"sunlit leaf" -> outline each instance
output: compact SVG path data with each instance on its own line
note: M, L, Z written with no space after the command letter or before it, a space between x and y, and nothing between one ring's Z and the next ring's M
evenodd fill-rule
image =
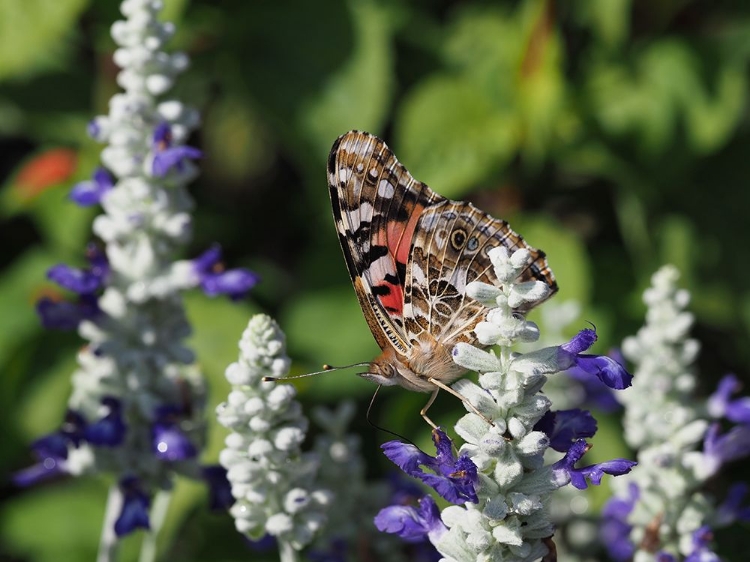
M37 72L59 65L66 54L68 47L63 40L70 32L80 15L90 2L86 0L25 0L21 2L14 0L0 0L0 81L12 77L29 76Z
M336 137L351 129L367 130L377 134L381 128L390 104L393 81L393 58L391 42L393 23L387 4L376 2L372 0L351 0L349 4L353 20L355 41L346 63L328 79L320 94L300 106L302 126L317 146L321 147L321 155L325 156L330 145Z
M426 81L414 89L402 107L397 131L396 154L418 180L423 181L446 197L459 197L482 180L491 172L500 169L512 155L517 142L518 124L510 115L499 110L468 81L446 76L439 76Z

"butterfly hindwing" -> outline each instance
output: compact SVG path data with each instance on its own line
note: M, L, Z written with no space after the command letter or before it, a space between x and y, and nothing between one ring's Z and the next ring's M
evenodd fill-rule
M512 252L522 247L531 251L531 263L520 277L520 281L537 280L547 283L553 294L557 287L554 277L547 265L544 253L529 246L522 237L510 229L506 221L496 219L468 203L447 200L425 210L420 217L412 244L412 253L405 286L405 323L408 340L415 340L421 332L426 331L437 340L447 345L460 341L475 342L471 333L486 309L483 305L464 295L466 285L473 281L494 283L494 275L488 253L490 249L502 245Z
M341 244L360 304L373 335L382 349L391 346L406 355L411 345L405 336L403 308L407 266L413 237L424 209L444 200L422 183L415 180L401 164L383 141L367 133L352 131L339 138L333 146L329 159L328 178L334 216Z

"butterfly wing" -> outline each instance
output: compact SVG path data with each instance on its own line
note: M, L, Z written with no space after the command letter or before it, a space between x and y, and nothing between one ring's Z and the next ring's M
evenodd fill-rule
M471 333L486 309L483 305L464 295L466 285L473 281L494 283L494 275L488 253L490 249L503 245L511 252L526 247L531 253L531 262L520 277L521 281L538 280L548 284L552 295L557 289L557 284L542 251L530 247L521 236L510 229L506 221L496 219L468 203L446 200L424 210L418 222L413 241L405 288L405 300L404 313L407 340L416 340L423 331L447 345L459 341L477 342Z
M383 350L391 346L403 355L407 355L411 345L404 328L404 292L407 274L406 270L414 234L423 211L431 206L446 200L433 192L424 184L415 180L382 140L368 133L352 131L338 138L330 153L328 165L328 179L334 217L347 267L363 312L374 337Z

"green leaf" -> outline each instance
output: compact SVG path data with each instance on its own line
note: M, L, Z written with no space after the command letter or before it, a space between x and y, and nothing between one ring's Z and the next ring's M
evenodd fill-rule
M335 138L349 130L356 129L378 132L381 128L391 101L393 86L393 55L391 46L392 18L387 5L370 0L350 0L349 4L353 20L355 41L348 59L341 69L331 75L318 95L300 105L300 119L303 129L317 147L321 147L321 156L325 156Z
M38 562L73 562L96 559L96 552L107 499L107 490L101 481L86 478L69 480L27 491L6 502L0 515L0 529L4 552L11 551L20 557ZM135 560L133 547L140 539L140 533L134 533L133 539L124 540L120 554L122 560Z
M530 217L523 216L513 222L512 226L517 232L521 232L525 240L534 247L542 249L547 255L547 259L560 287L559 294L554 297L558 302L573 300L585 305L591 300L591 268L589 258L582 241L570 231L557 224L549 218L540 216Z
M414 87L400 110L396 133L396 152L400 159L417 179L430 185L441 195L451 198L459 197L485 178L491 172L503 166L512 155L517 144L518 126L512 115L499 110L468 80L446 76L435 76Z
M591 2L587 0L574 2L575 8L570 11L574 17L591 28L600 43L609 48L615 48L621 46L627 38L630 26L630 16L632 8L632 0L609 0L605 2Z
M21 2L17 0L0 0L0 81L15 77L29 76L38 72L59 66L67 54L68 46L64 40L76 23L81 14L89 4L89 0L25 0Z
M633 71L624 66L597 64L591 71L588 92L596 117L607 132L617 136L635 136L637 147L645 154L655 155L665 150L679 133L678 124L684 122L687 128L687 139L694 150L700 153L710 152L724 144L735 127L744 106L748 81L736 62L726 61L710 74L689 44L675 39L666 39L651 44L637 55ZM706 84L705 75L713 76L711 84Z
M38 249L29 249L4 270L0 280L0 308L3 312L0 316L0 365L5 364L8 359L8 355L18 343L23 341L41 330L41 325L35 310L35 304L45 283L47 270L56 263L54 257L48 252Z
M309 292L289 304L280 316L280 324L287 336L290 355L294 361L304 357L309 361L300 368L299 363L293 366L293 374L318 370L323 363L342 365L370 361L380 353L369 331L355 296L352 290L330 289L316 292ZM363 366L344 372L335 372L317 377L314 382L308 379L299 381L294 385L307 391L312 397L324 397L329 400L352 394L365 395L374 391L372 384L357 378L354 373L364 371Z

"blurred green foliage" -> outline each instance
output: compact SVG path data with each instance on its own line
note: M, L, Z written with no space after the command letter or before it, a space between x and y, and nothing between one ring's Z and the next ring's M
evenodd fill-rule
M557 300L578 299L600 332L599 353L634 331L643 319L639 294L658 265L672 261L682 270L698 319L695 333L704 345L700 368L708 391L718 376L731 369L748 379L750 315L749 189L748 64L750 57L750 3L695 0L523 1L240 0L168 1L165 16L178 24L173 48L187 50L193 62L173 94L201 108L204 124L194 140L205 152L201 176L192 187L197 203L191 256L218 240L232 266L249 266L265 278L248 303L236 305L192 294L187 300L196 347L211 388L211 408L226 396L223 368L237 357L236 343L250 313L263 309L276 316L287 332L295 373L310 371L325 361L337 364L371 359L378 352L357 306L337 244L326 191L325 158L335 137L351 128L365 129L384 137L415 176L445 196L471 200L491 214L505 218L534 245L545 250L562 287ZM66 201L68 187L91 174L101 148L85 137L85 123L105 107L116 87L109 27L118 15L111 0L0 0L0 378L1 468L3 477L30 462L26 447L39 434L53 430L65 406L78 340L75 334L44 333L34 316L34 301L50 289L44 271L59 261L80 265L93 214ZM0 560L90 560L96 546L105 493L101 482L64 481L29 491L16 491L2 478L0 520ZM228 518L206 516L202 491L181 482L160 547L172 560L245 559L245 548ZM386 469L375 444L386 438L366 426L364 410L374 387L347 372L299 381L302 401L332 403L351 395L363 405L355 430L366 436L364 449L373 476ZM426 396L386 391L371 415L376 422L420 441L428 434L417 413ZM77 163L40 180L28 174L50 150L73 149ZM625 454L612 420L596 450L603 457ZM460 404L443 396L432 412L447 427L459 416ZM215 460L224 434L214 423L206 460Z

